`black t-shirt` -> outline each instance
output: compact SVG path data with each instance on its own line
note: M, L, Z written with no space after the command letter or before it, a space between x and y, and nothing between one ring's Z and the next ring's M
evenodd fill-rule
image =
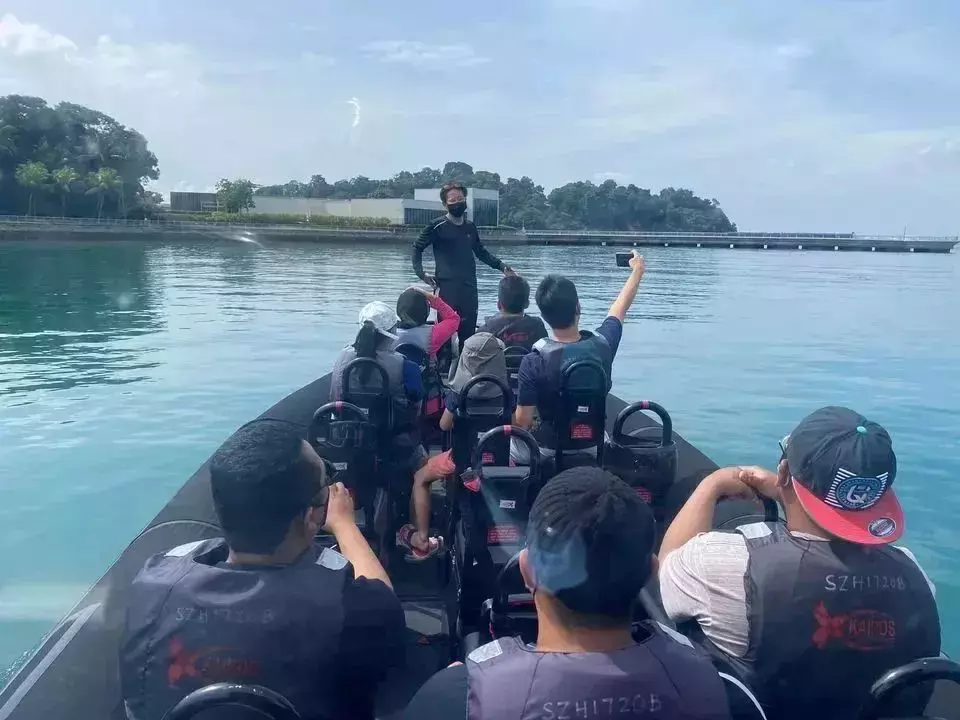
M184 545L150 559L131 586L120 658L122 692L125 702L138 720L159 720L170 707L192 691L216 681L263 685L283 694L306 719L373 718L373 692L389 668L404 662L405 619L398 597L383 582L353 577L353 568L339 553L314 547L291 565L273 567L226 565L227 546L220 540Z
M410 702L403 716L403 720L455 720L467 717L468 687L468 673L465 665L456 665L442 670L434 675L423 685ZM762 720L763 716L759 710L754 699L738 686L724 678L724 686L727 692L731 720ZM570 720L574 720L575 715L571 715Z
M423 251L432 244L435 262L435 277L441 285L465 285L475 290L477 284L475 256L482 262L497 270L502 270L504 266L500 260L489 252L481 242L476 226L466 219L460 225L449 221L448 217L444 216L433 221L423 230L413 246L413 269L422 280L424 273L422 262Z
M548 336L546 328L542 320L538 317L525 314L515 315L496 314L487 318L479 331L489 333L503 341L506 346L518 346L523 347L528 351L532 350L533 345L539 340Z

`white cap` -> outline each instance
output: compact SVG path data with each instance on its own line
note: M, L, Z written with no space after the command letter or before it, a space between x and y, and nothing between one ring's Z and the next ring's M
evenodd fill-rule
M360 312L359 317L359 323L361 326L366 322L372 322L378 331L385 336L396 341L397 337L393 332L400 320L394 309L389 306L385 303L380 301L373 301L364 306Z

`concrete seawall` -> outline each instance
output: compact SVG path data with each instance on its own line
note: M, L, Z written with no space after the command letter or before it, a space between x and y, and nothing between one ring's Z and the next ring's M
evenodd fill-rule
M361 241L372 243L412 243L421 228L404 226L377 228L330 228L304 225L251 225L185 222L143 222L108 220L102 221L44 218L0 219L0 240L66 240L82 238L106 241L136 238L148 241L180 240L202 242L227 239L284 242L336 243ZM520 231L513 229L481 228L481 237L490 244L514 244L623 247L665 247L731 249L949 253L958 241L958 237L861 236L853 234L759 233L674 233L579 231Z

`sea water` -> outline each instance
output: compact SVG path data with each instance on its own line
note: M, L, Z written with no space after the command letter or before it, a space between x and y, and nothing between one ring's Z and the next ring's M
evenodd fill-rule
M365 300L393 300L413 279L407 246L244 243L213 239L198 244L111 241L0 243L0 674L39 641L228 434L278 400L331 369L335 355L355 334L357 313ZM626 400L655 399L671 412L676 430L721 464L776 464L779 441L805 413L825 404L847 404L889 428L900 461L896 487L907 512L907 542L937 584L947 651L960 655L960 553L960 497L952 491L960 470L960 256L823 252L668 249L645 250L648 270L627 323L614 370L614 391ZM506 247L494 249L534 284L548 271L573 276L579 288L585 328L600 322L626 276L606 248ZM497 272L479 267L481 315L495 311Z

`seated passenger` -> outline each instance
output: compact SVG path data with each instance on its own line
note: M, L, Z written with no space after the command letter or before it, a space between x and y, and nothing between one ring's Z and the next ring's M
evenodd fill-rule
M431 388L425 388L425 415L434 415L442 409L442 387L439 387L439 373L436 369L438 352L456 334L460 321L460 315L439 296L411 286L398 297L396 310L399 320L396 345L409 344L416 346L428 357L433 374L438 380L438 387L432 389L436 392L428 392ZM432 325L427 324L431 307L437 311L437 322Z
M421 467L426 458L426 454L419 442L417 419L424 392L420 367L392 349L398 337L394 332L399 320L394 310L382 302L375 301L364 306L359 315L360 329L353 344L343 349L335 362L331 378L330 401L343 400L342 370L353 360L359 358L372 358L383 366L387 374L393 407L393 427L389 429L391 436L391 446L386 449L387 459L400 465L408 466L412 472ZM370 368L362 368L350 377L351 387L369 387L370 382L379 383Z
M553 332L554 339L545 338L535 344L533 352L524 357L519 372L517 407L514 419L515 424L527 430L534 426L535 413L539 415L539 426L532 432L545 456L553 455L555 439L553 421L558 415L557 403L562 369L570 362L585 359L595 360L602 365L610 382L613 362L621 339L624 319L636 296L645 268L643 257L634 251L630 263L631 273L618 296L609 309L608 315L595 333L579 330L581 310L576 286L567 277L550 274L541 282L536 295L536 301L543 317ZM512 443L511 454L517 463L530 462L525 444Z
M305 440L305 428L285 421L260 418L242 427L219 448L208 465L214 508L225 538L189 543L150 558L131 586L120 658L122 693L130 719L159 720L175 703L197 688L216 682L234 682L266 686L287 697L303 718L373 718L372 692L390 667L403 663L405 618L386 572L355 524L353 499L341 483L328 486L323 462ZM318 548L313 539L321 526L334 535L340 552Z
M430 494L430 487L435 481L451 475L455 470L451 449L443 453L431 457L414 474L410 508L410 515L413 522L402 526L396 536L396 543L407 551L404 559L408 562L421 562L441 554L445 549L444 536L430 534L431 507Z
M703 480L667 530L661 548L660 590L666 612L676 621L687 621L720 663L730 666L756 693L772 718L853 718L872 684L885 672L904 663L940 653L940 628L933 586L910 552L892 545L904 531L904 514L892 489L898 466L889 435L881 426L844 407L826 407L807 416L783 443L777 473L754 467L720 469ZM755 493L780 501L787 523L748 524L732 532L711 531L715 504L723 496L750 496Z
M654 550L656 527L652 512L627 485L608 472L592 467L576 467L560 473L541 490L531 510L527 546L520 555L520 569L525 585L532 591L538 619L538 634L535 646L524 646L518 638L501 638L470 653L466 665L454 665L430 678L409 704L405 718L419 720L466 717L472 720L507 718L589 718L650 717L717 720L729 717L727 689L705 654L680 635L654 623L644 623L635 635L630 622L638 595L658 566ZM729 696L750 706L750 697L733 688ZM759 717L755 708L747 717Z
M503 343L488 332L478 332L466 341L459 357L456 372L448 390L445 394L445 408L440 420L440 428L447 432L454 427L457 412L460 405L460 393L470 380L481 375L490 375L499 379L507 386L508 382ZM502 400L502 391L496 384L481 381L470 390L470 398L480 400Z
M526 279L518 275L509 275L500 279L498 297L498 314L487 317L479 332L489 332L503 342L505 346L514 346L523 347L529 352L538 340L548 337L543 321L538 317L525 314L525 310L529 306L530 288Z

